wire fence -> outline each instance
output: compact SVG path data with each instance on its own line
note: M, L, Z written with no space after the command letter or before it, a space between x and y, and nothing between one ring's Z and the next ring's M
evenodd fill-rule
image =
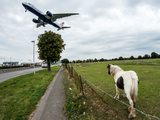
M91 118L93 120L98 120L115 119L119 119L119 120L123 119L123 120L127 119L127 116L125 116L121 115L118 110L114 108L106 101L108 100L104 99L106 95L114 99L114 97L106 92L102 90L86 79L83 76L79 75L77 71L71 66L66 64L65 67L68 71L70 76L69 77L74 79L74 82L77 88L83 97L82 104L85 109L85 114L88 114ZM151 119L151 118L160 120L160 118L144 113L144 112L137 109L134 109L138 112L146 116L148 118L146 119ZM131 106L120 100L116 100L123 104L127 106ZM96 92L99 91L101 92Z
M84 114L89 115L92 120L102 120L111 119L126 120L126 117L119 114L117 110L116 110L111 106L107 102L107 101L103 99L105 95L106 94L102 95L98 94L90 84L80 75L73 69L74 68L66 65L66 69L68 70L70 75L69 77L74 79L74 82L77 88L83 97L82 101L80 100L78 100L82 102L81 105L83 105L84 111L85 109Z

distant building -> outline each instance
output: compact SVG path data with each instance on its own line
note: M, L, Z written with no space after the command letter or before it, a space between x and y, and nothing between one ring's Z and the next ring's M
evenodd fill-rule
M17 66L19 62L3 62L3 66Z

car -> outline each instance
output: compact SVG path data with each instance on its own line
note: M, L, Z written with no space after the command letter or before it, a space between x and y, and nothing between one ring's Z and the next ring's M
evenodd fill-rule
M47 68L48 67L46 62L43 62L42 64L42 68Z

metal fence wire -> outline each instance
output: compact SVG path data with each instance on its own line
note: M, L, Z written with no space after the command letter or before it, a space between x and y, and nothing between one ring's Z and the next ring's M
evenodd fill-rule
M104 120L113 119L124 120L127 118L119 114L114 108L108 104L106 100L103 99L103 98L106 94L101 95L97 93L94 89L81 75L77 75L79 74L73 69L74 68L68 65L65 65L65 66L69 73L71 79L72 78L73 78L76 86L79 91L83 97L82 103L81 104L85 109L84 114L85 114L89 115L92 120Z

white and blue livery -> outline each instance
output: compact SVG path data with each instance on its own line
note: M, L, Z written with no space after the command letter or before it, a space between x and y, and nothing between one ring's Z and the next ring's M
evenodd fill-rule
M48 24L52 25L57 28L59 28L56 30L60 30L66 28L71 28L69 27L62 26L64 25L64 22L63 22L60 24L56 23L55 21L60 18L67 17L73 15L79 15L79 13L65 13L57 14L53 14L49 11L46 12L46 14L44 14L39 10L32 4L31 3L23 2L22 5L24 6L25 10L26 13L27 11L27 10L38 16L38 20L34 18L33 19L32 21L37 24L37 28L41 26L44 26L44 28L46 24Z

